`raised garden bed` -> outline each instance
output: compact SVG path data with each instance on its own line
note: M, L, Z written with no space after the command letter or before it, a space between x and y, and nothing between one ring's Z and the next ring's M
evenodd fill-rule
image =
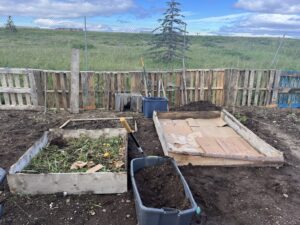
M87 130L64 130L58 129L45 132L42 138L37 141L10 169L8 177L8 182L11 192L15 193L34 194L46 194L64 192L71 194L93 193L98 194L121 193L127 191L127 132L123 129Z
M163 225L176 224L187 225L190 223L192 216L196 213L197 207L190 190L185 180L173 159L164 157L156 157L152 157L140 158L132 160L131 165L131 177L135 199L135 203L138 221L140 225Z
M62 129L72 129L70 130L79 129L96 130L100 129L113 128L123 128L122 124L119 122L120 118L89 118L85 119L73 119L67 120L64 124L59 127ZM127 121L130 126L134 131L135 133L137 130L137 126L136 122L133 117L125 117Z

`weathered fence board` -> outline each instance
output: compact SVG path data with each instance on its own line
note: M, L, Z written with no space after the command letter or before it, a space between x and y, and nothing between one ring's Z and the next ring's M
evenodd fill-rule
M78 68L73 68L72 72L68 71L58 71L15 69L0 69L0 106L19 106L16 108L21 108L21 106L43 106L46 104L47 108L68 109L78 105L78 110L80 108L88 110L97 108L114 110L115 106L115 93L138 93L145 95L144 83L142 77L142 72L137 71L119 72L79 72ZM186 70L186 89L188 102L203 100L208 100L217 105L240 106L249 105L263 105L276 104L278 100L277 96L280 91L279 83L282 71L268 70L211 69ZM164 92L169 101L169 106L172 107L183 105L185 101L185 89L183 80L182 71L151 71L146 73L149 84L151 88L150 92L152 96L161 96Z
M28 109L33 110L39 110L38 103L36 84L33 72L32 70L10 69L0 69L0 109L8 110L13 109L24 110Z

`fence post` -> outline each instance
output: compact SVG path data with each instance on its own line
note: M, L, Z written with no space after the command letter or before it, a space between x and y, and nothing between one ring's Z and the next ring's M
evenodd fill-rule
M79 113L79 64L80 60L79 49L72 49L71 62L71 86L70 105L70 109L71 113Z

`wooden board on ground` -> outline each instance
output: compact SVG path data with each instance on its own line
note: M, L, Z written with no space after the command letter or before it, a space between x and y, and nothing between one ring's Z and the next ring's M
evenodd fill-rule
M163 148L164 154L175 158L179 165L186 165L190 163L197 165L227 166L244 165L258 166L267 165L280 165L284 163L283 153L277 150L265 142L244 126L228 112L225 109L220 112L193 112L176 112L160 113L154 112L153 118L157 132Z
M69 194L88 194L86 193L102 194L123 193L127 191L127 170L126 172L127 164L127 133L125 129L115 129L93 130L67 130L57 129L49 132L45 132L43 136L21 156L21 158L11 167L7 176L8 183L11 193L33 194L31 195L39 194L49 194L66 192ZM49 142L52 136L61 135L65 139L78 137L83 134L93 138L122 136L124 146L122 149L124 156L125 172L104 172L86 173L82 172L74 173L46 173L32 174L22 173L22 170L29 164L33 157L37 155Z

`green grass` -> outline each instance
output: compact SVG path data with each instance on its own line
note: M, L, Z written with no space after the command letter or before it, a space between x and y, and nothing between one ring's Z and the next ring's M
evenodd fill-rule
M82 32L63 31L35 29L19 29L17 33L8 33L2 29L0 31L0 67L9 67L30 68L45 69L66 70L70 70L70 59L71 49L75 47L81 49L81 70L85 70L83 53L84 47L84 36ZM231 67L240 68L271 69L270 65L275 52L279 44L278 38L257 38L235 37L207 36L191 36L191 49L188 53L187 68L226 68ZM181 62L176 62L170 65L155 62L147 57L146 53L149 46L148 44L151 39L151 34L110 33L88 32L89 52L89 69L98 71L105 70L141 70L140 57L144 57L147 70L160 70L181 68ZM286 39L283 47L280 53L277 68L281 69L296 70L300 70L300 40L290 39Z

